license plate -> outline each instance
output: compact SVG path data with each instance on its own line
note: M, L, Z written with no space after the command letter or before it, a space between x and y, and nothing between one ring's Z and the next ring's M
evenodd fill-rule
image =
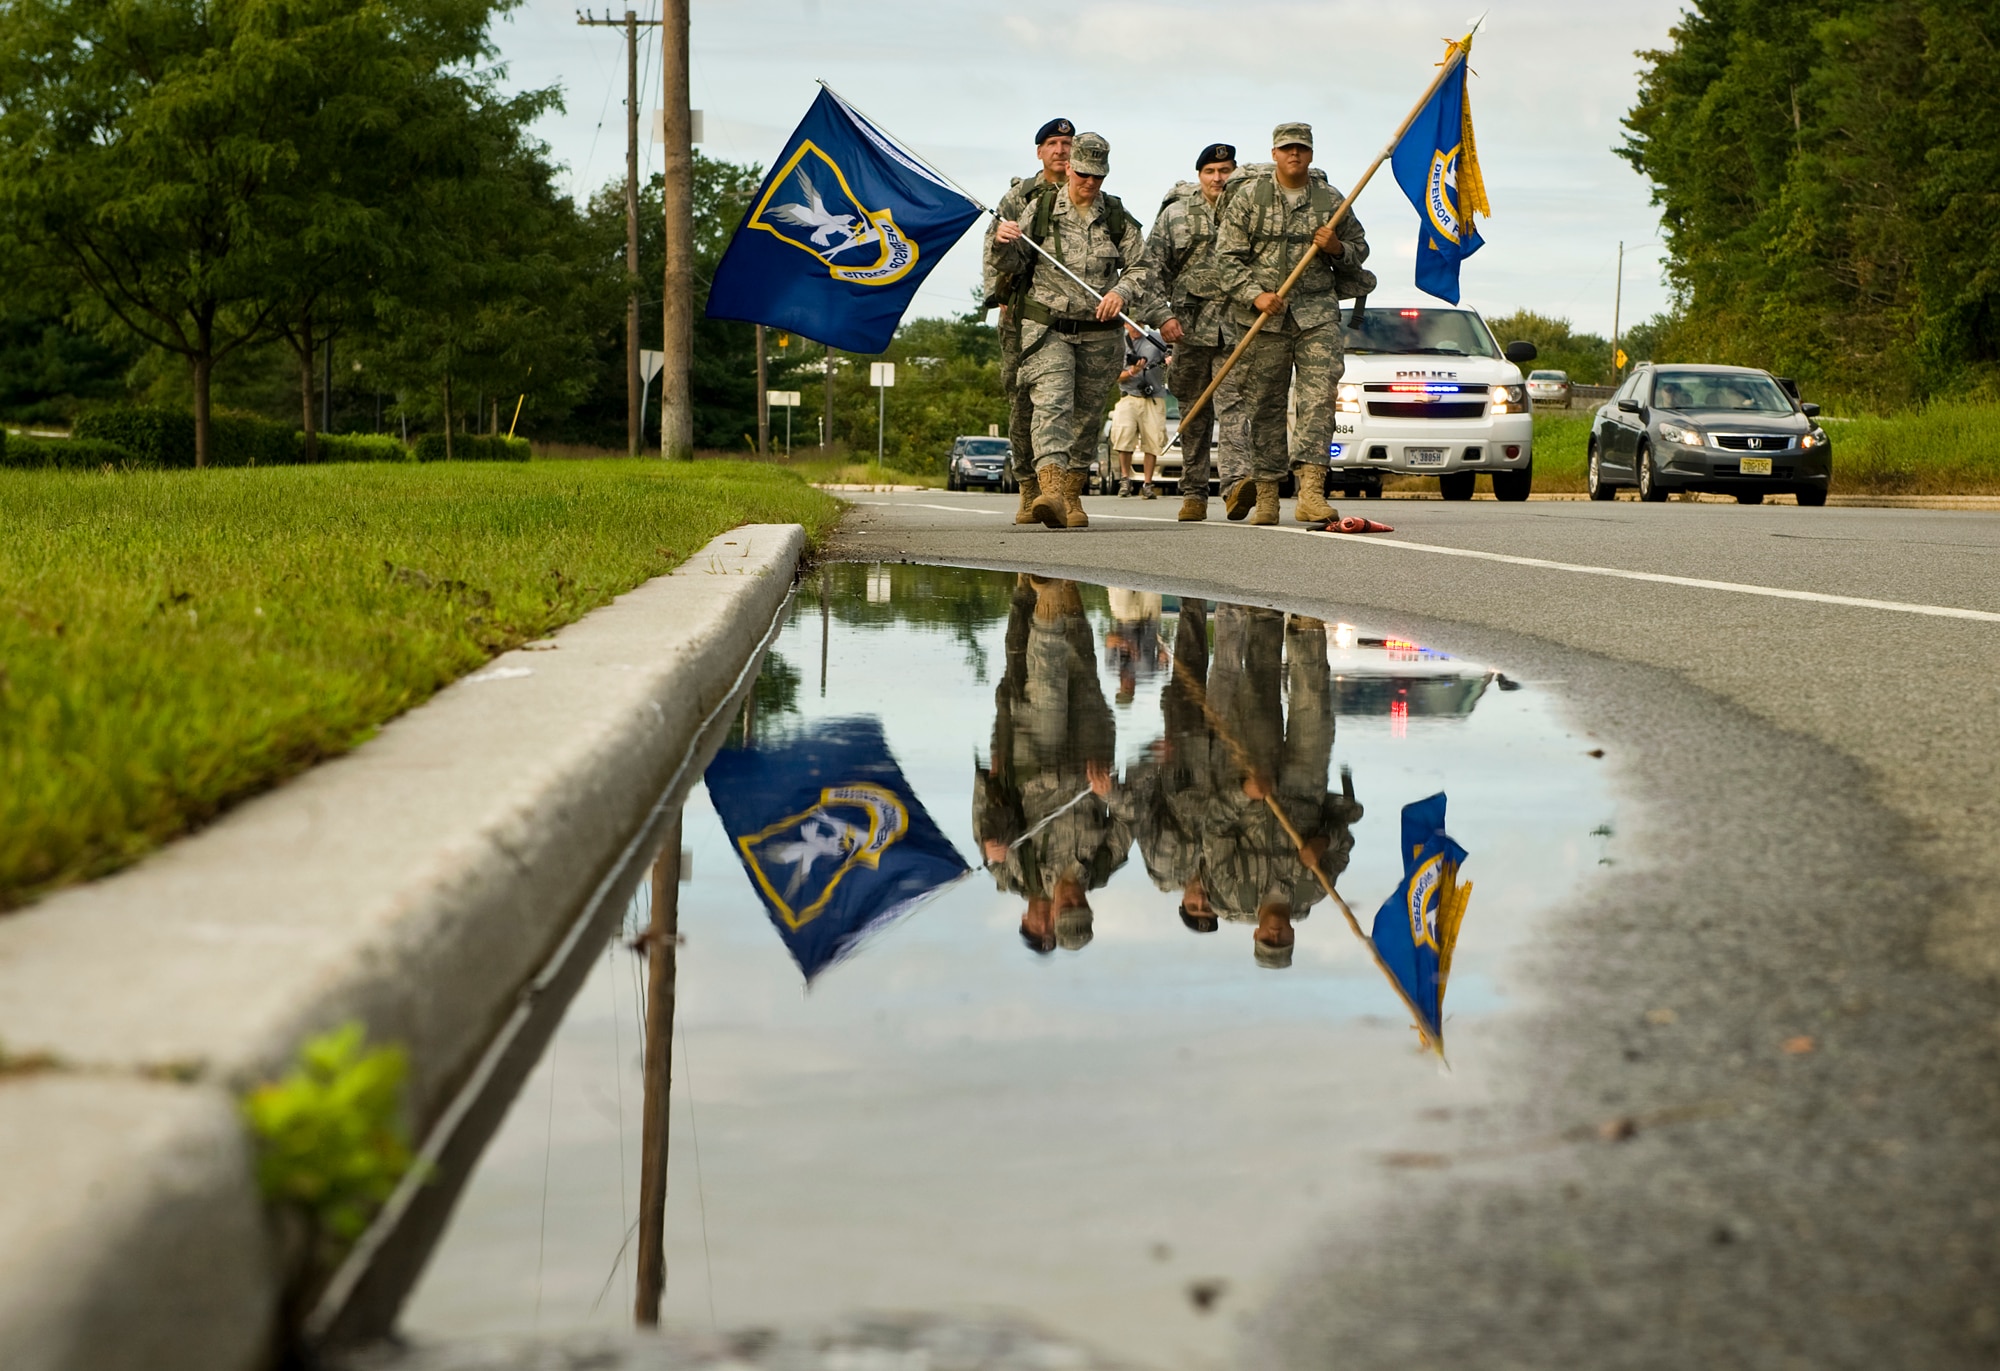
M1409 466L1444 466L1447 459L1448 449L1428 447L1418 448L1405 448L1405 459Z
M1740 473L1747 476L1770 476L1773 470L1773 459L1766 457L1746 457L1741 460Z

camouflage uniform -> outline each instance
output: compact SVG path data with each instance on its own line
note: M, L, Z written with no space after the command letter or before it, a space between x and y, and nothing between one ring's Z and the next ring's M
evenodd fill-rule
M1287 396L1296 370L1295 411L1288 465L1326 467L1335 424L1335 389L1344 368L1339 298L1366 294L1375 281L1361 266L1369 253L1363 227L1350 211L1337 230L1344 252L1338 259L1318 254L1289 294L1287 311L1265 323L1221 388L1218 397L1224 449L1248 454L1252 475L1260 482L1281 480L1287 471L1286 424ZM1237 338L1256 320L1255 298L1280 287L1344 197L1316 175L1308 178L1307 192L1292 206L1270 172L1259 172L1230 187L1215 246L1216 273L1232 306L1230 320Z
M1174 346L1167 384L1184 411L1203 393L1234 341L1228 338L1228 304L1213 260L1219 215L1203 196L1199 183L1181 183L1165 200L1146 243L1146 262L1152 281L1171 307L1156 311L1162 317L1179 319L1183 339ZM1216 419L1213 401L1180 434L1184 462L1182 493L1205 494L1210 472L1210 447Z
M1183 599L1174 641L1174 661L1161 700L1165 737L1150 757L1130 766L1118 793L1120 814L1129 824L1148 876L1161 891L1181 891L1201 872L1204 823L1211 807L1212 789L1222 745L1215 740L1203 711L1208 662L1205 602Z
M1327 792L1334 728L1326 639L1316 620L1298 621L1288 630L1283 613L1272 610L1223 604L1217 608L1215 655L1208 701L1232 747L1217 747L1215 777L1203 823L1203 857L1211 906L1220 918L1254 922L1260 905L1273 900L1287 902L1293 919L1302 918L1325 894L1266 801L1245 795L1243 782L1253 772L1274 786L1275 799L1303 841L1326 840L1320 868L1333 880L1345 869L1352 846L1351 826L1363 812L1350 793ZM1290 709L1288 718L1281 700L1281 674Z
M1123 364L1122 324L1095 320L1097 300L1021 241L994 245L994 262L1001 272L1019 277L1032 271L1021 327L1017 384L1032 404L1033 461L1037 468L1051 463L1075 472L1086 471L1095 453L1101 420ZM1065 190L1054 198L1049 239L1041 245L1100 292L1119 291L1132 311L1147 281L1140 228L1111 198L1101 194L1086 208L1077 208Z
M1049 186L1049 193L1063 194L1063 186L1049 184L1039 172L1030 177L1015 179L994 210L993 228L987 234L984 263L986 299L1001 306L998 331L1001 354L1001 379L1009 404L1010 471L1016 481L1033 476L1032 407L1026 388L1017 383L1021 344L1021 321L1015 316L1003 294L1005 272L996 259L1002 248L993 239L993 232L1002 220L1026 223L1032 218L1033 197L1040 186Z
M1098 678L1095 644L1073 582L1034 582L1021 577L1010 613L1007 638L1008 667L996 692L996 716L989 770L975 774L974 836L1013 844L1003 862L987 862L998 889L1031 898L1053 896L1057 882L1073 878L1085 891L1101 888L1128 858L1131 830L1112 804L1092 793L1071 804L1089 785L1089 763L1110 767L1115 760L1115 723Z

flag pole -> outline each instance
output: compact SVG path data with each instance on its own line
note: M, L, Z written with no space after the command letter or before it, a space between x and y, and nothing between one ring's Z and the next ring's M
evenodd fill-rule
M1370 182L1383 163L1388 160L1430 100L1465 59L1478 28L1476 24L1463 40L1453 42L1438 74L1358 181L1336 209L1324 227L1336 227L1349 215L1354 202ZM1270 316L1261 311L1194 403L1183 411L1173 445L1178 444L1189 423L1208 403ZM1286 298L1320 250L1317 242L1313 242L1275 293L1282 300Z
M998 216L996 211L913 149L890 133L871 116L862 111L823 80L817 83L843 105L867 122L872 129L894 145L899 152L921 165L924 169L978 207L982 213ZM1024 234L1018 241L1023 242L1072 281L1102 303L1106 296L1075 273L1064 263ZM1138 323L1121 309L1115 317L1135 331L1152 338L1162 346L1167 346L1154 330Z
M1292 842L1301 861L1343 915L1354 937L1363 945L1405 1007L1422 1042L1449 1069L1441 1034L1434 1035L1425 1025L1425 1016L1383 957L1372 938L1361 928L1358 918L1325 873L1318 860L1309 854L1303 839L1283 811L1275 796L1267 792L1263 797L1269 809ZM1247 775L1253 772L1247 751L1237 742L1211 706L1205 686L1197 680L1176 652L1161 641L1160 646L1181 678L1196 695L1205 718Z

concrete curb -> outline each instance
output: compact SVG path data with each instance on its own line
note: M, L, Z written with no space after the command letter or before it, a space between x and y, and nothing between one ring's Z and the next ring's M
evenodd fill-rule
M321 766L125 873L59 894L0 921L0 1039L12 1061L53 1060L34 1075L0 1079L0 1366L22 1371L256 1367L268 1356L284 1273L258 1199L234 1101L244 1089L286 1071L302 1041L350 1018L410 1052L410 1120L421 1137L672 777L707 714L725 699L788 594L805 541L798 526L760 525L724 533L674 573L650 581L542 643L496 658L349 755Z

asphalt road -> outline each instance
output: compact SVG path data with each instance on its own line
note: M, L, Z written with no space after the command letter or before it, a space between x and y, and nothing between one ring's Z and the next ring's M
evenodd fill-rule
M1379 1206L1343 1217L1317 1250L1297 1255L1289 1288L1245 1324L1243 1364L1263 1368L1591 1367L1956 1368L2000 1365L2000 686L2000 514L1931 511L1618 504L1372 502L1356 510L1396 524L1397 533L1364 539L1226 524L1175 525L1175 501L1089 500L1093 528L1060 532L1011 525L1011 499L936 493L857 496L833 555L1022 569L1311 610L1488 660L1555 691L1600 746L1637 812L1623 865L1562 913L1521 977L1534 991L1501 1042L1510 1098L1500 1117L1440 1125L1429 1165L1386 1174Z

